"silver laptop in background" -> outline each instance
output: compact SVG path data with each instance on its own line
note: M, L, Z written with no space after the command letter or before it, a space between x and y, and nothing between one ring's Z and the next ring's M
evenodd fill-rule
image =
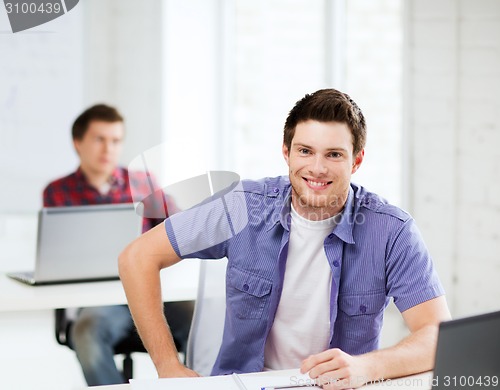
M36 285L118 279L118 255L129 243L141 234L142 226L142 219L136 212L132 203L116 204L43 208L39 212L35 271L28 272L9 273L7 276L31 285Z
M448 389L488 389L499 388L500 384L500 311L443 322L440 324L432 386L432 390Z

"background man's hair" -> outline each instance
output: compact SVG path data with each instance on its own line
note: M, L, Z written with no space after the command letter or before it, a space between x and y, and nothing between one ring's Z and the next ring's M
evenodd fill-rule
M84 136L88 128L91 121L118 122L124 122L123 118L116 108L103 104L97 104L87 109L82 113L78 116L73 125L72 130L72 136L73 140L81 140Z
M289 113L284 126L284 135L283 142L290 151L291 144L297 124L310 120L315 120L321 122L334 122L345 123L350 128L353 138L353 151L355 155L364 148L366 141L366 122L361 110L353 100L346 94L334 89L322 89L311 94L307 94L300 100L295 105Z

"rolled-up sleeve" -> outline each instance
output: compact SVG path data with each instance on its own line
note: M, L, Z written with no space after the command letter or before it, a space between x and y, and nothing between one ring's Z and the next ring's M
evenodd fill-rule
M167 235L178 256L182 258L221 258L226 256L227 241L242 231L248 225L248 214L245 197L240 183L235 188L216 194L193 208L178 213L165 220L165 227Z
M387 273L387 294L393 297L395 305L402 312L414 306L439 296L444 295L445 292L434 267L432 259L422 238L421 234L412 218L404 222L389 243L389 249L386 261Z

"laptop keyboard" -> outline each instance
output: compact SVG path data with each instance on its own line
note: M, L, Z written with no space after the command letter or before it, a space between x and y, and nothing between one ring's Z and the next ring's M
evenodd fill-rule
M34 284L34 272L30 271L25 271L27 272L19 272L6 274L10 277L17 280L27 284Z

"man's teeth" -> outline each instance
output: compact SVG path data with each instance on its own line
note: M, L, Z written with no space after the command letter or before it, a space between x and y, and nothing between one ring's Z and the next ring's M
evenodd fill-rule
M308 180L308 183L312 186L320 187L325 186L329 183L325 182L317 182Z

